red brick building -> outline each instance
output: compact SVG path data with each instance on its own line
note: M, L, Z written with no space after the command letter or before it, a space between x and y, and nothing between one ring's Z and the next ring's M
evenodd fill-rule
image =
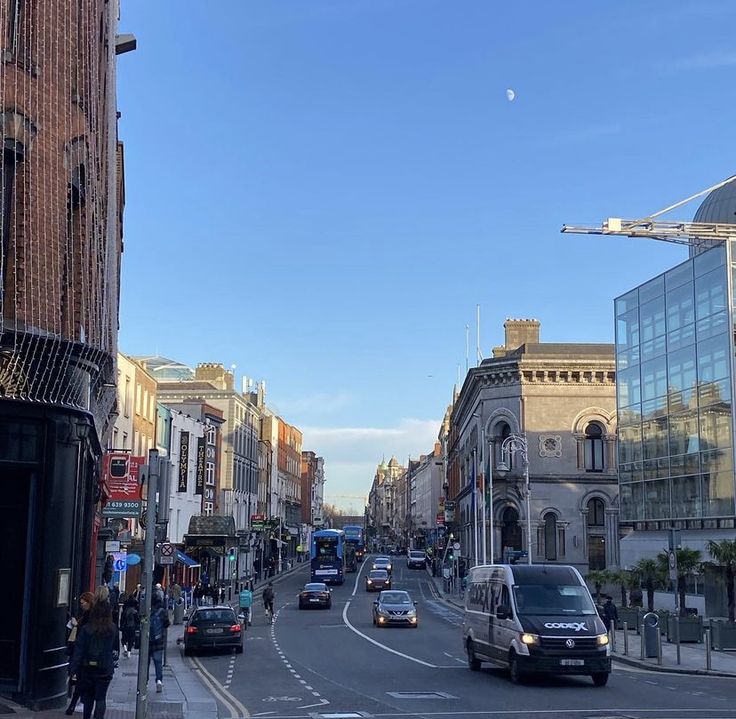
M77 596L97 580L104 557L103 536L96 542L101 520L96 512L105 491L100 482L100 457L114 418L120 262L122 248L123 158L117 135L115 80L116 54L127 49L117 34L118 3L113 0L3 0L0 4L0 272L0 472L3 518L0 524L0 565L5 570L4 619L0 628L0 690L36 708L63 702L66 682L65 627L68 613L77 609Z

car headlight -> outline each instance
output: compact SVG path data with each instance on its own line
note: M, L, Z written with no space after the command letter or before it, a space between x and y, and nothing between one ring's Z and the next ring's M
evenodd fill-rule
M536 646L540 644L540 639L538 635L529 633L520 633L520 639L522 643L528 646Z
M367 579L367 583L370 584L372 584L372 580L371 579Z
M609 638L608 634L600 634L602 635L597 635L596 640L597 647L598 646L605 646L609 644Z
M389 570L389 572L392 568L392 566L393 565L390 564L386 565L387 570Z

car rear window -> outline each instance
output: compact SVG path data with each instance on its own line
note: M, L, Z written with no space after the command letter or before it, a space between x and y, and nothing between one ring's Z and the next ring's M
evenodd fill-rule
M420 551L411 551L409 556L413 559L424 559L425 557L425 553Z
M206 609L204 610L198 610L194 617L194 621L199 622L213 622L234 623L236 619L234 612L230 610L222 609Z
M384 570L372 570L369 575L371 579L386 579L388 576L387 572Z
M326 585L322 583L310 583L305 585L305 591L326 591Z

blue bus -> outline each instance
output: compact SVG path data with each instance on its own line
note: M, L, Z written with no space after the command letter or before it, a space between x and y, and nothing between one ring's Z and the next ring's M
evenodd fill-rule
M327 529L312 532L310 548L311 572L311 581L338 584L344 584L344 563L345 533L341 530Z
M364 558L365 553L364 530L362 526L358 525L345 525L343 529L346 541L354 546L356 558L358 562L362 562Z

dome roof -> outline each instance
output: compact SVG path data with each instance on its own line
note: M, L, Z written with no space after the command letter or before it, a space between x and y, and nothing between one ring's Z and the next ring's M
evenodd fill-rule
M399 465L399 463L396 457L392 457L389 462L389 467L398 467Z
M736 181L727 184L709 193L698 209L693 219L694 222L736 224Z

